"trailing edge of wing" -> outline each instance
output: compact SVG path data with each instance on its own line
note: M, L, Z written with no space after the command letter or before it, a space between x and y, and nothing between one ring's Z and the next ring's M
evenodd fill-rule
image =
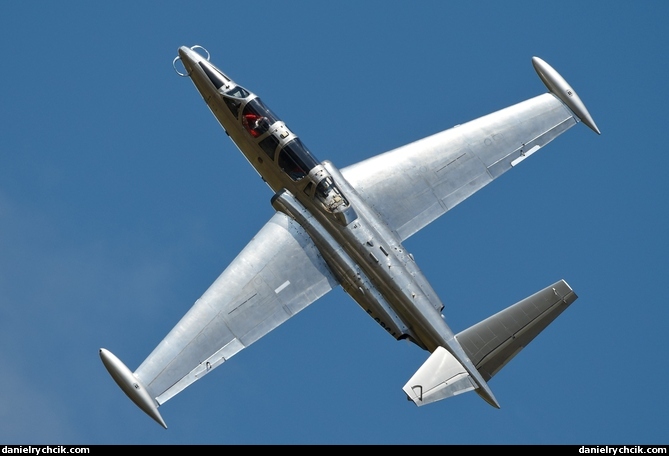
M472 326L456 335L457 339L483 378L487 381L491 378L571 304L576 300L577 296L563 279L553 284L494 315Z
M205 375L325 294L338 284L311 239L297 222L278 212L266 224L138 368L134 373L124 370L126 383L145 390L141 398L132 390L123 389L144 411L156 419L157 408L189 385Z

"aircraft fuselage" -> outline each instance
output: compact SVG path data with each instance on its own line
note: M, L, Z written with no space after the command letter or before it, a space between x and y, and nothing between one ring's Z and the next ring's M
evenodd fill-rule
M498 406L492 393L457 341L441 314L443 304L399 238L346 180L333 163L317 161L295 134L251 92L238 85L193 49L181 47L178 54L186 70L207 104L226 132L263 179L276 194L271 200L274 208L295 219L311 237L328 265L346 292L388 332L397 339L408 339L431 352L441 346L447 349L462 365L478 384L477 392L489 403Z

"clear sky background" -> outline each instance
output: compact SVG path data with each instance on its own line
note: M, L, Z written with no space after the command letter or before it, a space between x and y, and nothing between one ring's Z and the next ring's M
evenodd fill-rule
M668 443L667 328L669 313L667 134L669 11L667 2L276 2L1 2L0 33L3 52L0 88L0 443L182 443L522 443ZM456 333L563 277L580 297L564 314L489 383L503 407L496 411L472 392L419 409L407 401L401 388L428 356L417 347L393 340L338 288L160 408L170 429L164 430L126 399L100 363L98 348L109 348L134 370L273 213L270 191L223 132L190 81L175 74L171 65L179 45L205 45L217 66L258 95L297 133L317 157L341 167L545 92L530 63L535 54L554 66L576 89L603 133L600 137L581 124L405 242L446 305L445 315Z

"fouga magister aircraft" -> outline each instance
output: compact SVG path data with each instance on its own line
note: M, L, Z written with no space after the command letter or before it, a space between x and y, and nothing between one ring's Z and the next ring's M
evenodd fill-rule
M500 406L487 383L496 373L578 297L563 279L455 335L441 314L444 305L401 242L534 153L580 121L600 135L597 126L577 94L552 66L534 56L532 65L550 92L339 170L329 161L319 162L291 129L254 94L231 79L209 61L209 54L202 46L180 47L173 64L180 75L189 76L222 127L274 193L271 204L277 211L228 267L134 372L107 349L100 349L101 360L117 384L142 410L166 428L158 408L178 393L339 285L384 329L397 340L407 339L431 354L403 388L408 398L419 406L473 390L495 408Z

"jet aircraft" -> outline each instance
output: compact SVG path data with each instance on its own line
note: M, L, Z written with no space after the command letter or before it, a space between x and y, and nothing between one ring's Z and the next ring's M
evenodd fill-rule
M487 383L496 373L578 297L563 279L455 335L441 314L443 304L402 242L413 234L534 153L580 121L600 135L600 132L581 99L559 73L537 56L531 62L549 92L339 170L330 161L319 161L292 130L256 95L234 81L210 62L209 54L202 46L181 47L173 63L178 74L190 78L221 126L275 194L270 202L277 212L134 372L107 349L100 349L101 360L117 384L145 412L161 425L167 427L157 408L338 285L343 288L387 333L398 340L408 340L431 354L403 388L408 398L419 406L473 390L497 409L500 405Z

